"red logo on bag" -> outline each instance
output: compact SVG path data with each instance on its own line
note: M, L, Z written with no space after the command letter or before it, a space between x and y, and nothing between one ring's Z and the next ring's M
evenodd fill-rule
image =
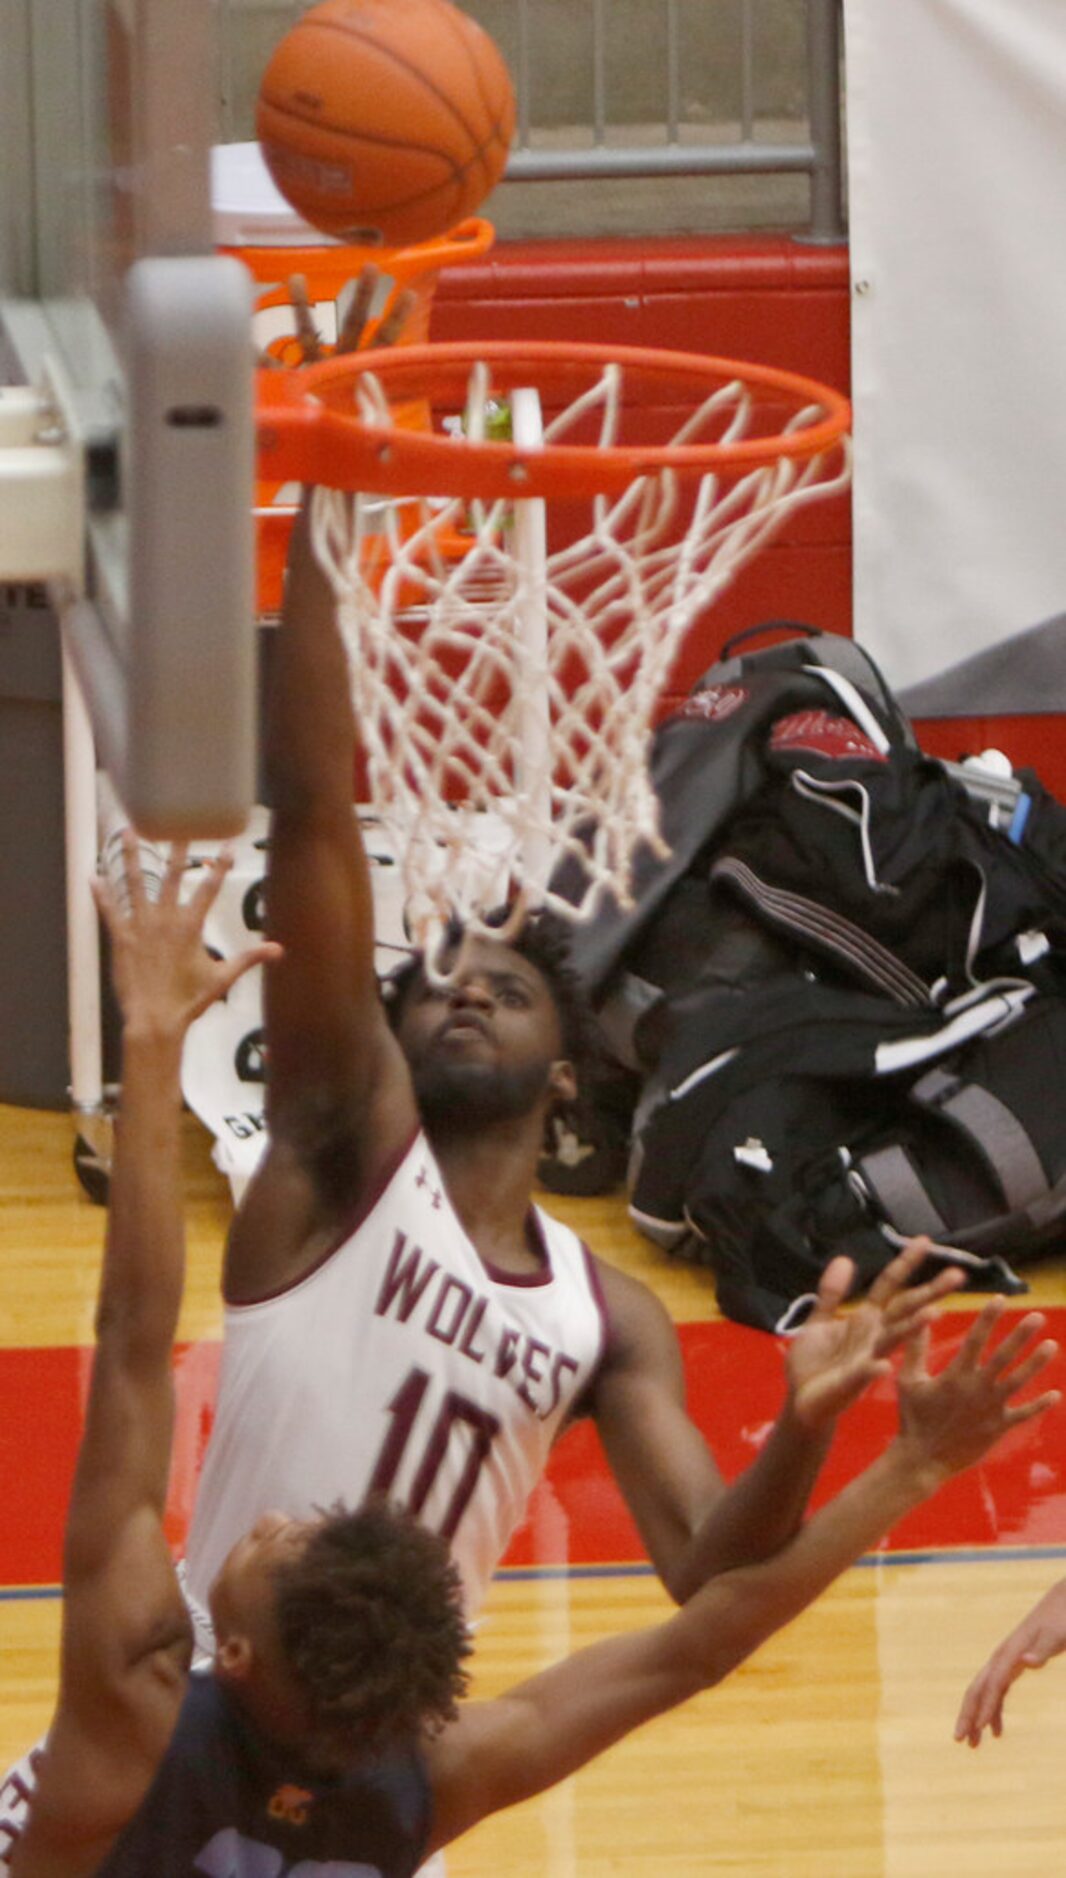
M887 762L887 757L851 719L819 710L806 710L778 720L773 726L770 739L770 749L775 752L803 751L834 760L859 759Z
M680 718L699 718L707 721L720 722L729 718L747 701L749 694L747 689L739 686L717 685L695 693L688 697L673 715Z

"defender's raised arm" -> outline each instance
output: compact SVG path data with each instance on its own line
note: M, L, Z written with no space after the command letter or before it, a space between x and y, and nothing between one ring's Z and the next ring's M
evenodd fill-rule
M21 1878L95 1868L62 1862L72 1846L104 1848L139 1802L154 1773L182 1698L192 1633L162 1527L173 1427L172 1349L183 1292L185 1251L180 1178L181 1047L189 1024L253 965L277 957L277 946L262 944L226 962L210 958L201 940L203 922L230 862L215 861L189 903L178 904L185 852L173 851L157 904L147 899L132 832L124 842L127 908L113 888L98 882L95 895L111 937L114 981L122 1013L122 1088L96 1325L97 1341L85 1423L65 1531L61 1688L29 1829L11 1867Z
M777 1630L792 1620L890 1527L953 1476L981 1459L1008 1430L1054 1406L1060 1398L1053 1390L1021 1402L1017 1398L1058 1353L1053 1341L1036 1341L1045 1322L1038 1313L1026 1317L992 1348L1004 1301L995 1299L983 1310L952 1363L934 1376L927 1369L928 1330L920 1331L908 1346L899 1377L900 1432L885 1451L771 1559L717 1576L665 1625L594 1645L493 1702L470 1705L429 1751L435 1794L435 1842L441 1845L489 1813L522 1800L566 1777L637 1726L722 1680Z

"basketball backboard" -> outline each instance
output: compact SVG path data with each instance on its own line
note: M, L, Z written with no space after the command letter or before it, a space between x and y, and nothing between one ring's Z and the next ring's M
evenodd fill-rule
M251 284L240 263L214 253L209 158L215 137L217 20L208 0L5 0L0 25L0 381L22 388L0 399L0 442L18 446L5 456L8 525L0 530L0 579L47 579L92 724L96 753L137 826L157 837L222 835L242 827L254 795L255 693ZM59 486L54 523L46 522L35 481ZM43 539L31 541L27 518L35 516Z

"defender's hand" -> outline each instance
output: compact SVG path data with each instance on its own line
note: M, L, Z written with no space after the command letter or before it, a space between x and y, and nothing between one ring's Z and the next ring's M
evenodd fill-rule
M955 1740L979 1747L985 1727L998 1739L1003 1729L1003 1707L1007 1691L1026 1669L1040 1669L1054 1656L1066 1649L1066 1579L1051 1588L996 1650L970 1685L963 1699L955 1726Z
M880 1273L863 1300L847 1311L841 1310L854 1278L854 1263L845 1257L834 1258L823 1272L815 1310L789 1346L786 1367L794 1414L809 1432L822 1429L861 1395L874 1379L890 1372L889 1356L932 1319L937 1301L965 1284L965 1274L956 1268L946 1268L925 1285L913 1286L911 1280L926 1258L931 1241L921 1238L909 1241L903 1251Z
M946 1479L979 1461L1005 1433L1053 1407L1061 1398L1057 1389L1023 1401L1016 1399L1056 1356L1059 1347L1051 1338L1036 1342L1047 1321L1039 1311L1024 1315L993 1349L990 1342L1006 1307L1004 1298L995 1298L984 1307L953 1359L935 1376L928 1371L929 1332L927 1326L908 1342L899 1374L900 1442L907 1444L930 1478L930 1493Z
M177 843L171 850L158 898L149 898L143 877L136 834L126 829L122 838L126 905L109 882L99 877L91 883L95 901L111 937L113 978L127 1036L134 1032L162 1037L182 1037L190 1024L253 966L280 958L281 947L271 941L257 944L231 959L214 959L205 949L202 936L204 922L232 863L232 856L223 852L210 863L194 893L184 904L178 899L188 849Z

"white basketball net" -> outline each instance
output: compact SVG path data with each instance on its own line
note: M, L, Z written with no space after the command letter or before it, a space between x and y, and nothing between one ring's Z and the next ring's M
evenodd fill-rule
M411 936L428 945L453 914L477 932L486 913L517 892L516 921L532 906L546 905L572 919L587 917L606 890L628 905L633 854L640 841L663 849L646 757L653 717L686 630L791 512L848 481L847 451L837 446L829 479L824 458L778 461L736 477L703 476L696 487L691 519L679 535L680 481L673 471L637 478L620 497L589 498L590 527L580 540L554 553L545 550L545 505L540 501L388 500L318 488L312 509L315 550L332 584L350 657L354 703L365 747L372 804L400 858ZM749 393L739 380L716 390L671 439L675 444L738 441L750 420ZM601 446L609 448L617 430L623 380L614 364L541 433L548 445L595 409ZM551 890L551 870L567 854L582 862L586 887L577 904ZM464 428L482 436L490 387L485 366L473 367ZM388 401L377 378L361 375L357 394L366 420L391 425ZM527 445L540 413L535 393L510 393L515 439ZM792 431L825 416L813 406L793 417Z

